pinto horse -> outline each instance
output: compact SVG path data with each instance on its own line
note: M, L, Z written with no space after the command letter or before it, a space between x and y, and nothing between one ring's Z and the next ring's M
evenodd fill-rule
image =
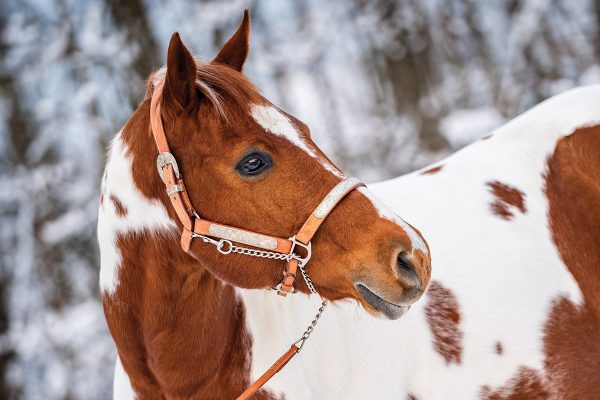
M284 364L302 349L328 301L355 299L371 313L390 319L400 318L424 292L430 282L430 252L420 233L388 209L381 208L357 181L346 177L312 141L308 127L261 96L241 72L248 53L250 25L247 11L239 28L211 63L195 61L176 33L172 36L167 55L167 66L150 77L146 98L112 142L103 180L98 227L101 256L100 281L106 318L118 352L115 398L156 399L235 399L255 380L254 369L269 367L261 359L270 357L281 333L291 331L286 344L276 350L283 351L302 335L275 365ZM272 287L267 293L291 308L253 310L270 315L267 320L253 320L244 296L259 296ZM297 309L290 298L318 293L325 301L305 334L296 322L308 323L312 314ZM249 389L254 398L275 399L281 394L258 384ZM273 332L259 336L253 331L255 323ZM293 315L293 322L283 322Z
M585 87L551 98L448 159L411 174L350 192L329 215L314 238L313 259L305 268L319 293L336 307L324 314L301 355L291 361L256 394L256 398L283 399L600 399L600 87ZM184 173L191 200L202 217L268 234L288 236L295 232L325 194L344 177L311 142L306 126L261 98L239 72L248 53L248 18L211 64L194 63L176 36L170 47L167 69L151 77L148 97L113 143L103 184L99 228L102 257L101 283L107 320L119 353L115 375L115 398L235 398L282 353L304 328L320 299L300 293L283 298L263 289L280 281L285 263L217 253L211 243L195 242L190 257L177 244L182 228L153 164L157 153L150 130L150 98L162 81L181 83L163 94L163 120L169 141ZM430 279L428 251L421 235L381 204L386 204L420 228L433 251L434 267L430 288L401 320L394 322L373 318L345 299L355 299L370 313L394 318L406 310L393 306L413 303ZM265 176L246 178L235 169L249 147L271 155ZM299 278L296 289L306 294L309 288Z

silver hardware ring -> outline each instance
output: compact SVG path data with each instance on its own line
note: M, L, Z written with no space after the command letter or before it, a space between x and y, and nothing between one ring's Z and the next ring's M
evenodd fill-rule
M219 252L224 255L226 255L230 254L233 250L233 244L230 240L220 239L216 247Z
M295 259L302 265L306 265L312 257L312 246L311 242L305 244L297 240L295 236L293 236L288 239L292 242L292 245L289 254L293 254ZM294 251L298 248L303 248L306 254L303 256Z

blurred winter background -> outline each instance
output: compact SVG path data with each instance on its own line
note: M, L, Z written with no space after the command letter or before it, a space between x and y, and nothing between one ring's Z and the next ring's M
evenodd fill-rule
M103 318L98 289L98 253L95 234L99 183L107 144L143 97L145 77L163 63L170 34L177 30L197 55L211 57L238 25L243 8L250 6L253 18L252 49L246 72L271 100L310 124L318 143L346 170L367 181L396 176L440 159L544 99L576 85L600 82L600 2L591 0L484 0L327 0L288 1L278 0L236 1L167 0L1 0L0 13L0 399L109 399L115 353Z

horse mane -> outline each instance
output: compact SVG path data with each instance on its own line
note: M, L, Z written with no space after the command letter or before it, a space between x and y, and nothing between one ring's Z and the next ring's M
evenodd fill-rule
M250 113L250 107L254 104L261 104L265 102L259 90L241 73L225 65L209 62L205 62L196 58L197 74L196 87L206 98L208 102L213 108L222 122L228 124L240 113ZM155 88L160 82L164 81L166 74L166 66L163 67L151 73L147 81L145 100L150 99Z

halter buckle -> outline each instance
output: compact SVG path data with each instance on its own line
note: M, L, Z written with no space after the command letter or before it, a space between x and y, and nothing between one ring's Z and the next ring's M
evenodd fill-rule
M292 245L289 254L292 254L296 260L298 260L299 264L304 266L308 263L311 258L312 254L312 246L311 242L305 244L295 238L297 236L293 236L288 239L292 242ZM303 256L294 251L298 248L297 247L304 249L305 256Z
M156 162L157 169L162 181L166 184L166 180L164 174L164 169L167 165L171 165L173 169L176 179L180 180L180 172L176 161L172 153L168 152L161 152L158 156Z
M294 288L289 292L284 291L282 287L283 286L283 282L279 282L276 286L270 288L270 290L276 291L278 295L279 294L284 297L288 294L293 294L297 293L297 290Z

